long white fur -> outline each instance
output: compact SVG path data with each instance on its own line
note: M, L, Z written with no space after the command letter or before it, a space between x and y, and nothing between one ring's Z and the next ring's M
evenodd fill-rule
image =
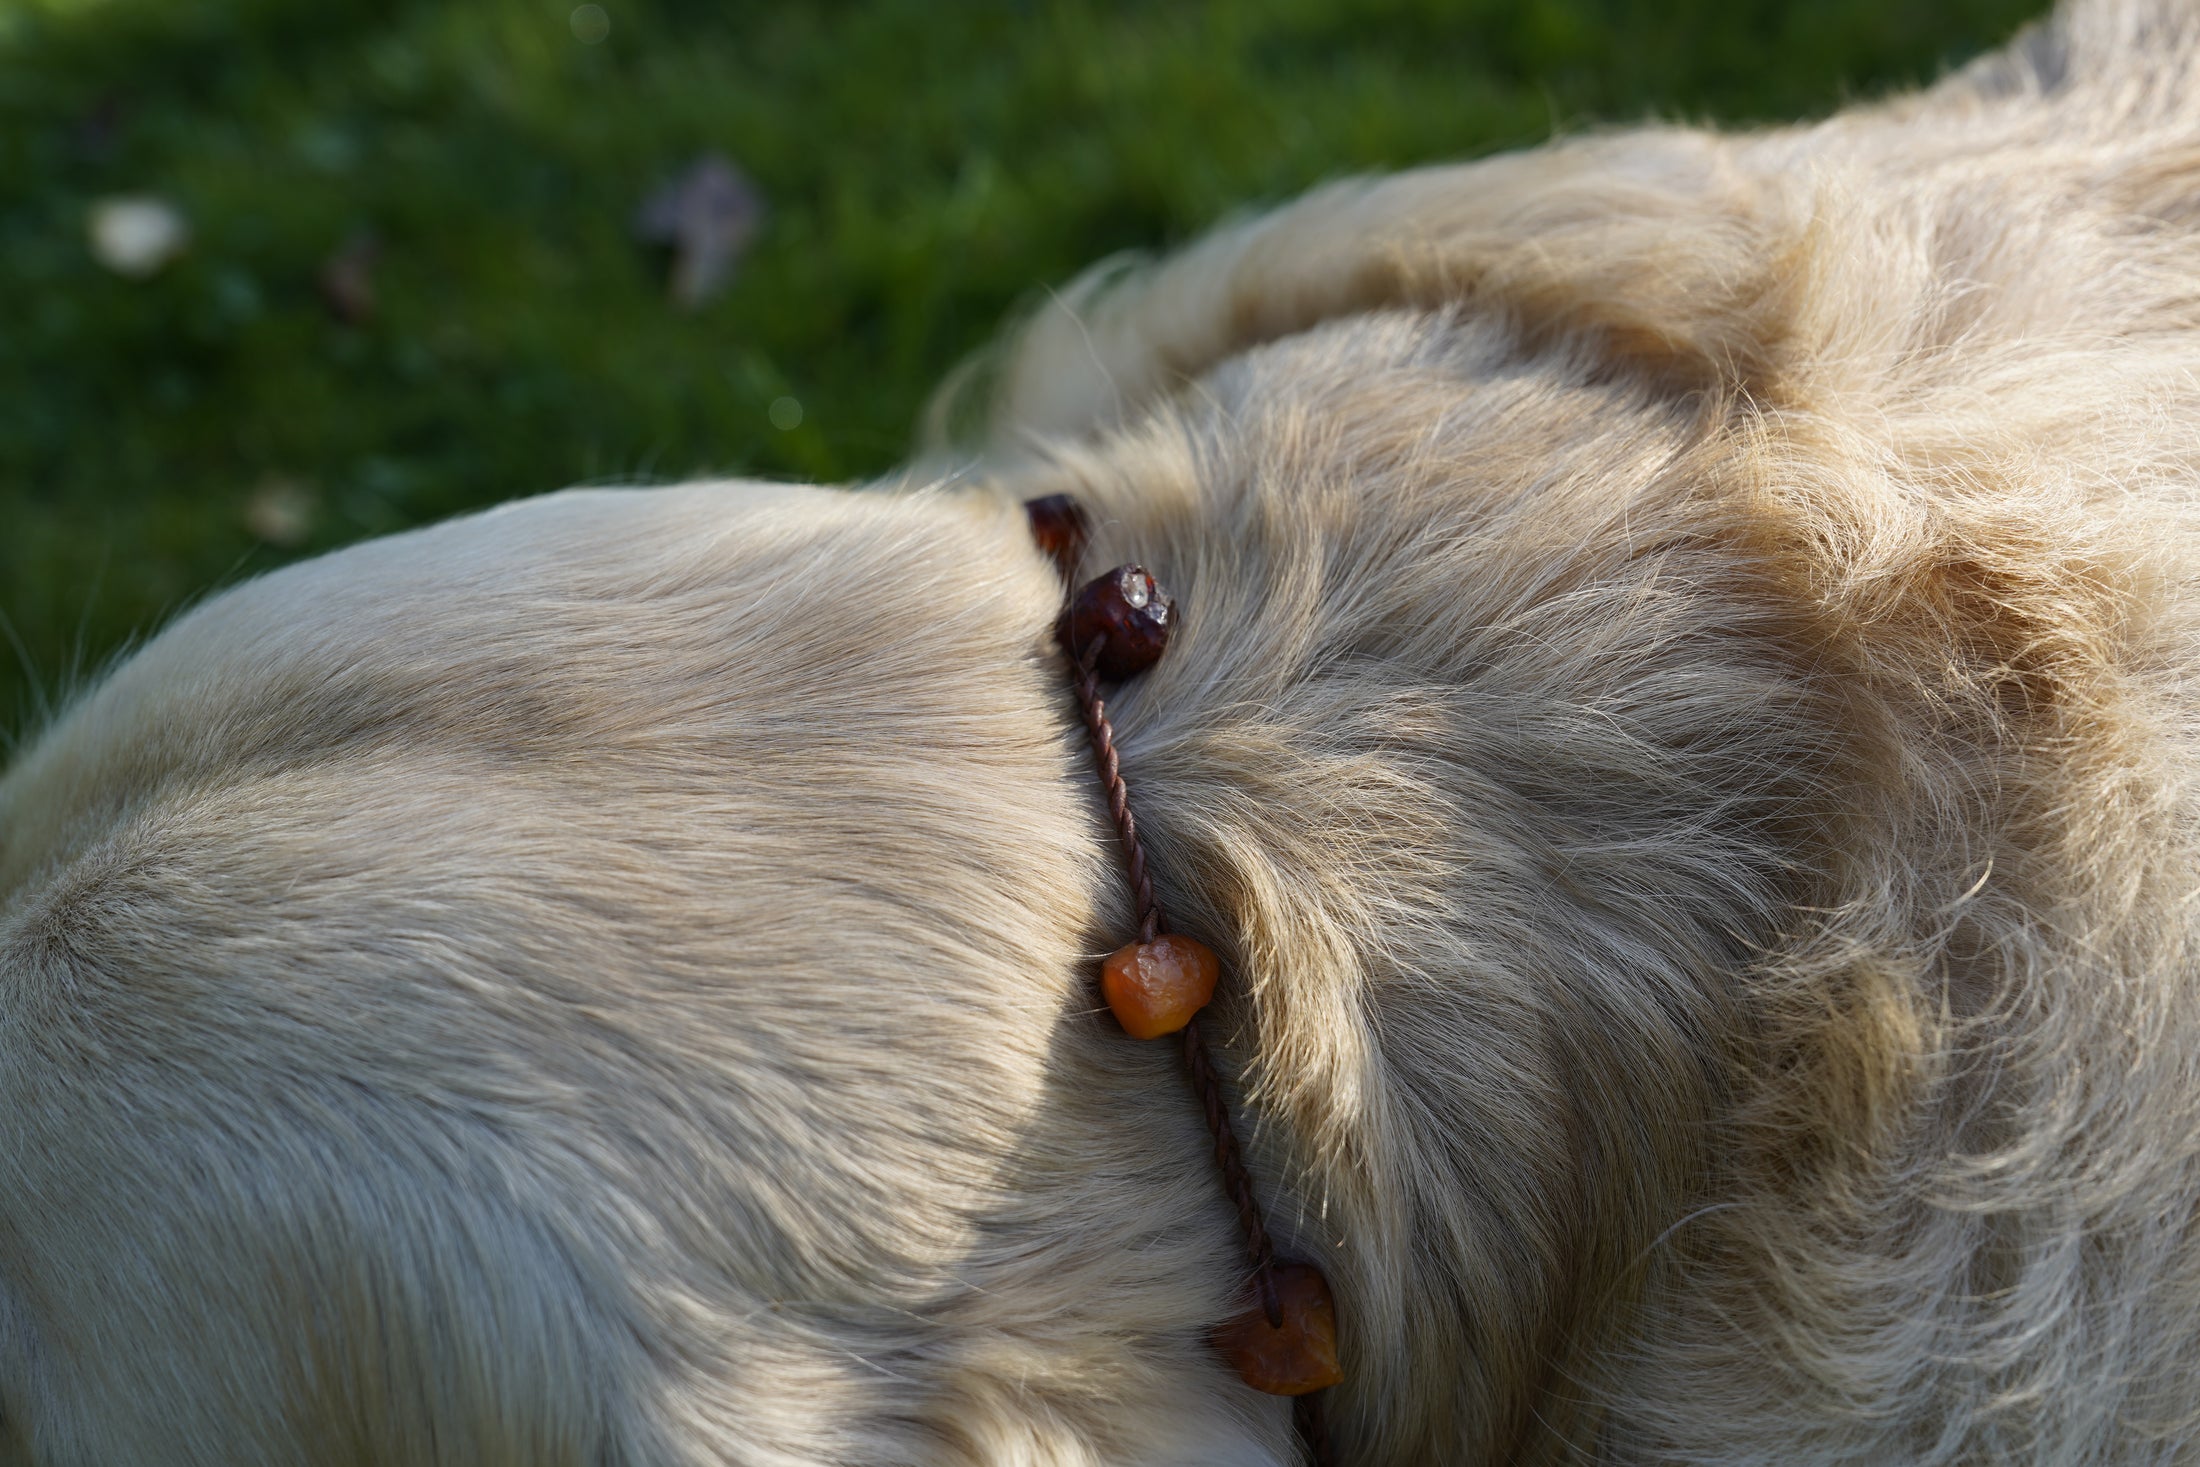
M1093 1012L1090 966L1129 926L1114 855L1047 633L1057 592L1015 502L1073 491L1101 521L1087 569L1142 559L1187 608L1170 656L1115 701L1128 775L1172 916L1226 955L1221 1027L1277 1231L1337 1283L1350 1377L1332 1403L1345 1462L2168 1462L2200 1459L2200 958L2194 948L2200 633L2200 10L2169 0L2087 0L1929 92L1786 132L1638 131L1324 190L1157 265L1068 290L1005 349L987 447L951 488L912 475L859 493L744 484L565 494L350 550L240 586L184 617L76 705L0 781L0 1464L1278 1464L1295 1459L1284 1406L1240 1386L1203 1343L1239 1288L1233 1227L1168 1048L1130 1043Z

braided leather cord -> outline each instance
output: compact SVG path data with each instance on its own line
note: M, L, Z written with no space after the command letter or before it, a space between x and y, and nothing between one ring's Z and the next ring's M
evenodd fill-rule
M1271 1327L1281 1327L1282 1313L1273 1278L1274 1256L1253 1183L1231 1126L1223 1086L1196 1017L1181 1030L1184 1065L1213 1141L1213 1155L1225 1190L1236 1212L1246 1247L1256 1294ZM1075 655L1075 687L1097 770L1101 777L1135 900L1141 941L1151 942L1168 927L1155 895L1146 859L1095 668L1105 639L1098 639ZM1294 1421L1315 1467L1334 1467L1320 1391L1294 1397Z

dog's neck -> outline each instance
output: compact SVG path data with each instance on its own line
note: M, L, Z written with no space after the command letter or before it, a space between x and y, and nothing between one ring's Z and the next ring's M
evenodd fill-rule
M1096 510L1088 568L1138 558L1169 582L1187 608L1169 658L1115 701L1120 739L1153 860L1191 931L1213 939L1240 980L1217 1014L1242 1080L1256 1169L1279 1190L1271 1210L1289 1246L1332 1270L1348 1321L1350 1414L1434 1452L1481 1427L1494 1451L1535 1430L1567 1432L1550 1395L1645 1285L1644 1250L1685 1211L1722 1079L1708 1068L1737 1020L1736 986L1788 860L1770 816L1800 728L1786 664L1747 630L1753 611L1667 482L1681 477L1694 425L1681 407L1549 369L1460 401L1454 379L1500 362L1512 345L1491 331L1375 319L1274 349L1219 376L1216 395L1018 476L1017 493L1071 487ZM1356 388L1312 441L1297 382L1349 380ZM1554 454L1548 419L1598 427ZM1319 355L1322 371L1294 374L1293 350ZM1731 642L1691 634L1706 623L1736 628Z

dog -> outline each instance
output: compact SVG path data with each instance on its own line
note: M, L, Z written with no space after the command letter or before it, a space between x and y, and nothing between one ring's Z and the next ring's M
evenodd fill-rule
M1735 135L1659 126L1325 189L1147 267L1101 269L1028 319L959 399L982 410L981 436L857 491L747 482L563 493L341 551L237 586L186 614L67 710L0 782L0 1463L60 1464L1244 1464L1300 1461L1287 1404L1242 1385L1208 1337L1246 1298L1237 1227L1172 1051L1117 1032L1093 995L1095 961L1132 929L1120 862L1051 630L1063 591L1017 505L1070 492L1094 517L1082 574L1140 561L1182 605L1169 656L1108 698L1141 829L1174 923L1213 945L1227 973L1209 1020L1278 1247L1325 1269L1337 1296L1345 1382L1326 1393L1340 1463L2141 1463L2200 1457L2200 54L2200 10L2169 0L2082 0L1930 89L1802 127Z

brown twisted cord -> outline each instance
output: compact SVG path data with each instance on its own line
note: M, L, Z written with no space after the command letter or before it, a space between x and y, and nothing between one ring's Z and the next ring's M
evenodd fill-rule
M1333 1467L1334 1451L1327 1429L1326 1413L1323 1402L1324 1392L1317 1391L1294 1397L1294 1424L1317 1467Z
M1124 853L1136 903L1142 941L1152 942L1166 928L1163 915L1154 897L1150 877L1113 742L1112 727L1099 691L1096 663L1106 639L1097 637L1079 660L1077 689L1081 708L1097 766L1107 791L1109 808Z
M1250 1175L1232 1130L1222 1085L1195 1018L1181 1030L1185 1065L1214 1143L1214 1156L1228 1195L1238 1215L1263 1312L1272 1327L1281 1327L1282 1315L1271 1272L1273 1254ZM1166 926L1153 895L1149 873L1114 744L1112 726L1099 692L1096 664L1105 639L1097 638L1078 660L1077 692L1096 763L1104 785L1137 902L1142 941L1152 941Z
M1282 1327L1282 1312L1273 1277L1274 1257L1251 1178L1233 1132L1220 1079L1195 1017L1183 1027L1182 1051L1186 1069L1214 1142L1214 1157L1226 1191L1238 1215L1263 1312L1272 1328ZM1101 776L1134 893L1142 942L1152 942L1167 926L1156 899L1105 706L1099 692L1097 664L1106 640L1101 636L1074 658L1079 702L1097 768ZM1294 1398L1294 1426L1315 1467L1334 1467L1335 1459L1319 1391Z
M1214 1155L1226 1189L1238 1214L1263 1311L1272 1329L1281 1327L1282 1315L1272 1276L1273 1254L1250 1177L1232 1131L1219 1079L1195 1018L1182 1029L1184 1060L1214 1142Z

